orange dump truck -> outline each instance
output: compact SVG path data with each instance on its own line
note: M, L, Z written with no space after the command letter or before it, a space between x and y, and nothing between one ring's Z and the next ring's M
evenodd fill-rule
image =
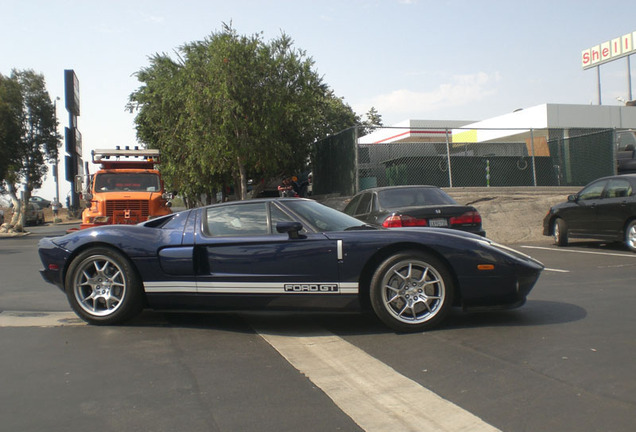
M92 160L94 164L100 164L100 169L92 175L87 173L87 182L86 187L82 192L82 199L86 203L86 207L82 213L82 220L80 230L98 225L113 224L134 224L171 213L170 194L165 193L163 182L159 172L155 167L159 162L159 150L154 149L142 150L117 150L92 150Z

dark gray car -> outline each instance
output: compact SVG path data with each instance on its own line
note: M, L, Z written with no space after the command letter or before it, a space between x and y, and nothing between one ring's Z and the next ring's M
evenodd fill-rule
M355 195L345 208L344 212L366 223L390 228L422 226L457 229L485 236L485 232L482 228L482 219L477 209L472 206L459 204L451 197L438 187L426 185L416 186L395 186L374 188L365 190Z
M32 203L34 203L38 205L41 209L47 208L51 205L51 201L43 198L39 196L33 196L28 200Z
M43 224L45 220L44 213L42 209L39 205L35 203L29 202L26 207L25 222L26 225L38 225Z
M636 174L627 174L601 178L594 181L583 188L579 193L569 196L567 201L556 205L550 208L543 221L543 234L547 236L553 236L556 244L560 246L566 246L570 238L588 238L606 241L624 242L629 249L636 252Z

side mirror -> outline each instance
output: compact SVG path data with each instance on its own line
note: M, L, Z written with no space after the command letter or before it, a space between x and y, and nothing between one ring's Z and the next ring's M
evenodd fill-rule
M74 191L77 193L81 193L83 192L82 187L83 189L83 177L80 175L76 175L74 178Z
M298 233L304 228L300 222L279 222L276 226L276 230L280 233L288 233L290 239L297 239L302 237Z
M576 194L571 194L573 195L569 195L567 199L569 203L570 202L576 202L578 199L578 195Z

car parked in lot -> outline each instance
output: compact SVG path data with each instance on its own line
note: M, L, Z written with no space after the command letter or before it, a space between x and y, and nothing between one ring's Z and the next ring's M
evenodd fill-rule
M38 225L43 224L45 220L44 213L42 209L39 205L35 203L29 202L26 207L25 222L26 225Z
M425 185L426 186L393 186L368 189L356 194L346 206L343 212L364 222L389 228L404 227L433 227L458 229L480 235L485 237L485 232L482 228L482 219L476 207L459 204L445 192L438 187Z
M544 266L528 256L479 236L458 230L422 228L385 229L368 225L343 213L308 199L296 198L274 198L230 202L188 210L134 225L111 225L92 228L59 237L41 239L38 252L44 267L40 274L64 291L72 308L83 319L92 324L118 324L132 318L144 307L159 309L255 309L304 310L370 308L388 326L398 331L420 331L430 329L442 321L453 305L470 308L514 308L522 305Z
M51 205L51 201L43 198L39 196L31 196L29 200L29 202L34 203L39 205L42 209L47 208Z
M610 176L598 179L585 186L579 193L568 196L568 201L556 205L550 208L543 221L543 234L547 236L553 236L556 245L566 246L571 238L587 238L613 242L624 242L629 249L636 252L636 174L626 174L624 175Z

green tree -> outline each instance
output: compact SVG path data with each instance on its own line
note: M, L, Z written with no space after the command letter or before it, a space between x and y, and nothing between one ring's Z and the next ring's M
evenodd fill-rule
M26 206L33 190L40 187L48 170L46 162L55 160L61 140L57 130L57 120L54 105L47 92L44 77L31 70L13 71L10 78L2 78L2 96L6 98L0 104L11 108L2 110L11 114L3 117L13 126L9 127L10 133L2 135L2 152L8 155L8 164L2 178L2 189L10 194L16 211L10 225L11 229L18 231L23 229ZM21 185L24 193L24 199L21 203L16 194ZM19 128L9 119L12 115L14 119L19 119Z
M0 192L7 192L5 185L5 179L13 180L9 178L9 173L13 171L12 167L16 166L18 161L18 144L21 140L22 132L22 96L19 84L14 77L6 77L0 74Z
M311 144L320 138L356 124L357 118L349 106L335 96L314 69L314 62L305 52L294 48L292 40L285 34L266 44L259 35L242 36L226 24L221 32L212 33L206 40L186 44L177 50L177 62L165 54L151 56L150 66L139 71L136 76L143 85L130 96L128 109L138 112L135 119L139 141L151 148L159 148L164 156L162 168L166 181L185 195L191 203L198 202L201 195L212 197L227 185L234 185L236 196L243 199L247 196L247 179L269 179L303 170L307 163Z
M361 136L363 136L373 132L376 129L383 126L382 117L378 112L375 107L371 107L364 117L366 117L364 121L360 124L363 126Z

